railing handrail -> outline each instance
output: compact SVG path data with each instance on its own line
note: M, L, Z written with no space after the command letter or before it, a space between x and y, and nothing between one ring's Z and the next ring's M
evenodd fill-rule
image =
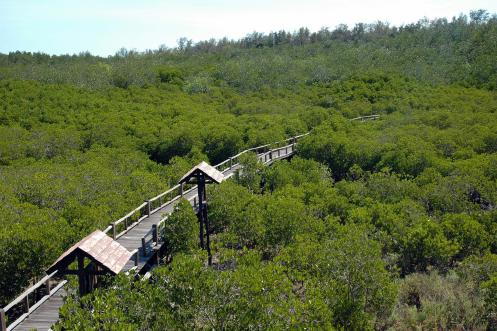
M27 296L32 293L41 286L45 284L47 280L51 279L58 271L59 270L55 270L55 271L48 275L44 277L39 281L38 282L27 289L15 299L8 304L8 305L3 308L4 312L6 312L14 306L20 303Z
M156 196L148 200L151 201L155 201L162 197L162 196L166 195L171 192L177 189L182 185L178 184L176 185L164 192L159 194Z
M374 115L369 115L361 116L354 118L350 119L351 121L364 119L373 118L378 118L381 116L378 114L372 114Z
M141 204L141 205L130 212L123 217L113 223L116 225L117 225L124 221L125 219L130 217L138 211L139 211L148 204L145 202Z
M60 290L67 282L67 280L62 280L52 289L51 289L49 293L42 297L41 299L31 306L29 308L26 312L10 323L8 327L7 326L5 330L10 331L14 329L20 324L33 312L47 300ZM5 313L5 311L2 312Z

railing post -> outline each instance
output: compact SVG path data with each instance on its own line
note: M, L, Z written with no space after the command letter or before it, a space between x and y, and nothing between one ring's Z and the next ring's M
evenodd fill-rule
M134 266L138 266L139 260L139 250L136 250L134 258Z
M112 234L114 241L116 238L116 226L115 222L113 222L111 223L112 229Z
M25 298L25 303L26 313L28 313L30 308L29 301L29 294L27 294Z
M197 208L197 197L194 197L194 208Z
M1 309L0 307L0 331L6 331L6 317L5 312L2 307Z
M278 149L278 157L280 157L280 151L282 150Z
M47 279L45 284L46 286L46 294L49 295L50 295L51 288L50 283L50 279Z
M231 171L233 164L233 158L231 157L229 158L230 162L230 168L229 168Z
M184 183L183 181L180 185L180 196L183 197L184 191Z
M151 214L151 201L149 200L145 201L147 202L147 216L150 216Z
M146 248L145 238L143 237L141 240L143 255L145 256L147 255Z
M153 240L157 245L158 243L158 231L157 224L153 224L152 227Z

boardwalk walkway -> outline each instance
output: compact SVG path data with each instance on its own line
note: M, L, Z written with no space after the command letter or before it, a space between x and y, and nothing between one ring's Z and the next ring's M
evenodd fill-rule
M40 330L46 330L50 329L53 324L58 320L59 316L59 309L63 304L63 297L67 294L62 286L55 294L50 297L44 302L36 309L25 319L18 324L13 330L27 331L35 329Z
M154 236L154 226L156 230L159 224L164 221L167 215L171 214L181 197L186 198L195 208L197 193L197 188L193 187L182 194L177 195L150 211L149 215L139 216L138 221L131 224L118 234L115 228L133 216L133 212L119 221L105 230L109 235L114 236L117 241L128 250L138 254L138 264L133 260L128 261L123 271L128 271L134 268L139 272L145 269L147 265L155 255L161 244ZM33 329L48 330L58 319L59 308L63 305L63 298L66 293L60 282L58 287L42 301L37 303L21 318L10 325L6 330L29 330ZM237 161L239 156L249 151L255 151L260 161L268 165L278 160L289 158L294 154L296 138L291 144L267 150L269 146L263 146L245 151L215 166L227 179L242 167ZM136 209L137 213L151 204L147 204Z
M174 209L181 197L187 198L195 209L197 193L196 186L183 191L183 186L177 185L169 190L149 200L138 207L119 220L111 224L104 232L116 240L129 251L134 253L133 257L125 266L122 272L127 272L134 268L138 272L146 271L150 264L155 264L154 257L162 245L159 234L161 224L167 221L167 217ZM66 294L63 285L67 282L59 279L52 290L51 283L59 275L55 272L48 275L27 290L7 306L0 310L0 331L21 330L28 330L32 329L47 330L58 320L58 312L63 303L63 298ZM284 141L245 150L214 167L223 173L224 177L228 178L241 168L239 157L248 152L256 153L262 163L269 165L277 160L289 158L294 154L297 141L310 133L302 134ZM26 309L25 313L7 326L5 314L8 310L23 304ZM45 295L31 306L29 297L45 290ZM371 115L351 119L361 121L378 119L380 115Z

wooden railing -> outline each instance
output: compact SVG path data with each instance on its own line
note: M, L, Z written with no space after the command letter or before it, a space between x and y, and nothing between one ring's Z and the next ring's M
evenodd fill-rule
M251 152L256 153L259 160L264 164L268 164L274 161L294 153L296 142L301 138L310 134L309 132L281 141L244 150L232 157L213 166L224 174L229 171L240 166L240 157L244 154ZM147 255L149 250L154 250L162 243L161 234L164 224L170 215L165 215L157 224L153 224L151 229L141 240L141 247L143 255ZM196 184L188 190L183 192L183 188L179 185L177 185L167 191L151 199L155 200L178 189L178 193L152 211L155 212L167 205L176 201L186 194L197 188ZM351 120L359 120L378 119L380 115L370 115L368 116L355 118ZM189 199L194 209L197 207L197 198L194 196ZM232 171L228 177L234 174Z
M240 156L248 152L261 152L257 154L258 159L265 164L272 163L272 162L281 158L287 157L295 152L295 147L296 139L289 144L263 152L264 148L268 147L271 145L266 145L245 150L231 158L215 166L217 168L222 169L223 175L230 171L230 174L224 178L230 177L233 173L231 170L240 166L239 161ZM141 247L143 255L147 255L160 246L163 242L161 235L165 223L170 215L163 215L164 217L156 224L152 224L151 229L141 240ZM193 196L188 199L192 204L193 209L197 208L197 196ZM177 195L170 201L164 204L164 206L178 200L182 195ZM188 193L196 188L198 186L194 186L190 190L183 192L183 195ZM300 135L299 138L306 135ZM223 166L229 164L230 165L225 167Z
M156 224L152 224L150 231L142 237L141 242L141 249L143 256L147 256L153 252L157 248L161 246L162 240L161 232L167 218L167 216Z
M374 114L373 115L361 116L351 119L351 121L363 121L372 120L376 120L380 118L380 115Z
M58 281L53 279L56 275L58 271L54 271L54 272L44 277L35 284L27 289L20 295L6 306L0 309L0 331L9 331L16 327L19 324L41 305L63 287L67 282L66 280ZM7 326L7 320L8 312L12 310L15 306L23 305L23 313ZM40 298L38 298L42 289L43 286L44 295Z
M128 270L127 269L126 273L128 276L130 272L135 270L138 268L139 260L139 251L140 250L136 249L131 252L131 256L130 260L133 260L134 262L134 266Z
M123 217L109 225L104 231L114 239L118 239L147 217L161 209L167 205L175 202L185 195L196 189L196 185L187 189L182 185L178 184L164 192L146 201ZM298 139L308 135L310 132L304 134L289 138L285 140L251 148L244 150L232 157L214 166L218 170L222 172L228 171L239 165L239 161L241 156L249 152L254 152L260 157L265 158L262 162L266 163L273 159L274 156L278 157L282 150L286 150L285 155L289 150L293 150L294 146Z

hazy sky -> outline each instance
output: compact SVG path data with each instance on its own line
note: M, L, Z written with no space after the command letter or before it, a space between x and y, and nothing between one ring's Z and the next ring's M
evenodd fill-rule
M114 54L121 47L140 50L155 49L162 43L174 48L178 39L183 36L197 41L212 38L240 38L253 31L268 32L283 29L292 31L306 25L312 32L324 27L334 28L337 24L344 23L352 26L358 22L370 23L379 20L388 22L393 25L415 22L425 16L429 18L446 17L451 18L462 13L468 14L470 10L485 9L492 13L497 13L497 0L481 0L464 1L460 0L409 0L364 1L354 0L252 0L245 1L229 0L167 0L81 0L75 1L65 0L0 0L0 53L6 53L17 50L28 51L40 51L52 54L78 53L82 51L89 51L93 54L104 55Z

